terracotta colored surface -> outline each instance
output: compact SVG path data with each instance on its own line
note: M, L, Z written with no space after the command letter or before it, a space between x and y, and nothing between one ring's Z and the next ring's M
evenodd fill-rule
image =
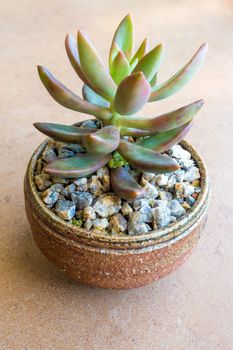
M233 219L232 214L232 148L233 123L232 94L233 14L232 1L163 1L157 2L150 0L144 1L79 1L17 1L0 2L1 52L1 82L0 86L1 134L0 170L1 192L0 214L1 226L0 255L1 259L0 284L0 349L46 350L75 349L158 349L225 350L232 349L232 320L233 308L232 291L233 287L232 270ZM80 89L80 85L65 56L63 40L67 31L74 33L78 25L88 32L102 54L107 54L107 49L113 30L121 17L130 10L134 16L138 41L148 34L152 40L160 39L166 44L167 52L166 56L167 68L163 67L160 76L165 78L187 60L194 50L204 39L210 43L209 56L201 73L180 93L166 101L162 101L146 108L148 114L174 108L200 97L206 97L207 104L197 118L197 122L187 139L200 151L206 161L212 181L212 204L209 211L209 219L203 236L195 252L182 268L166 278L146 287L128 291L109 291L80 286L74 283L57 270L42 256L32 239L23 206L22 182L26 165L33 149L44 137L30 126L35 120L74 123L80 116L57 105L49 97L37 78L35 67L37 62L46 65L70 87Z

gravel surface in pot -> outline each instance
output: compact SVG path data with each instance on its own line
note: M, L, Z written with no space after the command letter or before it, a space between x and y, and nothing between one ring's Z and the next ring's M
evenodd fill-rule
M158 175L137 170L127 165L130 172L145 190L146 196L131 203L125 201L112 192L108 165L104 166L88 177L69 179L52 177L44 172L44 166L53 160L77 156L85 151L81 145L64 143L50 140L47 145L37 163L34 179L39 195L46 206L62 219L70 224L89 230L101 231L107 235L136 235L145 234L151 231L168 226L183 217L193 206L201 190L199 170L189 152L180 145L173 146L167 153L179 162L180 169L172 173ZM81 127L94 128L100 127L92 119L82 123Z

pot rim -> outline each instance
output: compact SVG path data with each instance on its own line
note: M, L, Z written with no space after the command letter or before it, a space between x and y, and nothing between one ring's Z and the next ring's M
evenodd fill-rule
M89 243L107 243L114 246L121 245L131 245L138 244L146 246L153 244L159 244L183 237L184 231L189 232L189 228L199 221L205 211L209 201L209 180L206 167L198 152L186 141L181 141L180 144L182 147L190 152L199 169L201 177L201 190L195 203L189 211L180 219L166 227L158 229L146 234L131 236L110 236L99 233L100 232L86 230L75 226L61 219L44 204L39 195L34 180L34 176L36 164L48 142L50 139L48 138L38 146L38 147L34 152L29 162L26 174L28 178L28 184L36 204L37 209L40 211L40 218L47 222L51 226L55 229L58 235L75 241L79 238L84 240Z

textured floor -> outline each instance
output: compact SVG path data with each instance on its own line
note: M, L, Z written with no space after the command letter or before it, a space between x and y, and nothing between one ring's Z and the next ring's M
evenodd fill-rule
M174 1L134 0L118 1L88 0L43 0L5 1L0 2L1 60L0 109L1 124L0 129L0 219L1 225L0 248L0 350L98 349L174 350L228 350L232 349L233 300L232 257L233 233L232 177L233 123L232 65L233 45L233 4L231 0ZM197 117L194 127L187 138L200 152L207 163L212 185L212 200L209 212L209 220L198 247L188 262L176 272L166 278L147 287L128 291L110 291L84 287L73 282L51 265L40 253L32 239L24 210L22 184L25 168L31 153L43 138L31 125L36 121L43 121L72 123L85 117L61 107L51 100L38 79L36 69L38 63L45 65L69 86L80 91L80 83L71 68L66 57L63 43L66 32L75 33L78 26L88 32L101 53L106 57L114 29L121 18L130 11L133 15L136 27L137 43L148 34L152 43L162 40L166 46L166 55L160 77L165 79L185 63L203 41L208 41L210 46L208 57L202 70L184 90L171 98L145 108L145 113L152 114L175 108L204 96L206 104Z

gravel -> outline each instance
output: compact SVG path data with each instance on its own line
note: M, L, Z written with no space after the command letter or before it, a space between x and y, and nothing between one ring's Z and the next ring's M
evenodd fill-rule
M131 174L145 190L145 197L136 200L132 203L127 202L111 192L110 172L108 166L104 166L88 177L69 179L58 177L52 177L44 172L44 167L53 160L71 156L77 156L85 151L81 145L50 141L38 160L34 178L37 189L43 203L62 219L76 226L89 230L95 230L105 235L139 235L148 233L153 230L166 227L177 221L189 211L195 203L201 190L200 172L190 154L179 145L173 146L167 153L178 161L181 168L173 173L161 174L154 174L133 169L127 166ZM84 121L81 127L98 128L98 124L94 121Z
M79 191L72 193L71 196L72 201L75 203L78 209L84 209L86 207L91 205L93 200L93 197L91 193L87 192L77 192Z
M63 219L68 221L72 219L74 216L76 211L76 207L74 202L66 200L58 200L55 206L55 211L58 216Z

